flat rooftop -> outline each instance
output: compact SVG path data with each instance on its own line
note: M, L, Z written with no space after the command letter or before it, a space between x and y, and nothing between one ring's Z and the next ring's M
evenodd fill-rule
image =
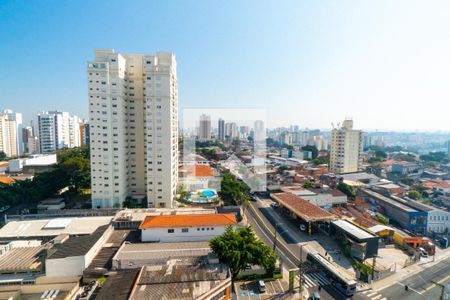
M148 209L142 208L144 209L126 209L118 211L114 217L113 221L117 222L124 221L142 222L147 216L154 216L175 215L198 214L213 214L216 212L214 208L209 209L201 208L177 208L173 209L167 208L146 208Z
M290 193L275 193L270 195L274 200L278 201L282 206L288 209L299 217L308 222L331 220L335 219L334 215L323 209L298 196L294 195Z
M368 232L346 220L336 220L331 222L333 223L333 224L341 229L346 232L352 235L361 240L378 237L377 236Z
M363 192L375 198L380 201L384 202L393 206L408 213L416 212L418 211L414 209L399 202L385 196L379 193L367 189L363 189Z
M107 278L105 283L96 297L97 300L112 300L110 299L119 300L128 300L134 285L140 269L129 269L127 270L123 270L111 273Z
M128 243L123 244L113 259L116 260L143 260L164 261L170 258L190 258L194 257L207 256L212 252L208 242L201 241L203 242L192 242L170 243L138 243L134 244Z
M110 224L112 217L99 216L101 217L85 217L61 218L38 220L16 221L8 222L5 226L0 229L0 240L14 239L32 237L53 237L61 234L78 235L86 235L91 234L101 226Z
M201 214L179 215L151 216L147 216L142 223L138 229L143 229L165 227L181 227L204 226L218 226L237 225L237 221L235 215L232 213L225 214Z

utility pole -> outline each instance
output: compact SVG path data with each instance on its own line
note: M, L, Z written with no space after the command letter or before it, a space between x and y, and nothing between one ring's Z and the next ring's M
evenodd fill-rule
M374 281L375 267L376 263L376 259L377 255L374 255L373 258L372 273L372 281Z
M274 240L273 245L273 251L274 253L276 249L277 235L277 231L278 223L276 223L275 226Z
M299 273L299 289L300 297L302 297L302 290L303 274L303 270L302 266L303 262L302 263L303 249L303 245L300 245L300 256Z
M430 281L437 286L439 286L441 289L441 293L440 300L444 300L445 289L445 285L439 283L434 281Z

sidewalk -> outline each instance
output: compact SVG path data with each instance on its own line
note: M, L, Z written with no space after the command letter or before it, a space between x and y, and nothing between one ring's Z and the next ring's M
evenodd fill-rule
M416 274L437 264L441 261L449 257L450 257L450 248L447 248L441 255L437 257L435 261L425 262L419 262L407 267L403 268L399 270L394 274L378 281L372 283L369 287L376 291L381 290L390 286L408 277Z

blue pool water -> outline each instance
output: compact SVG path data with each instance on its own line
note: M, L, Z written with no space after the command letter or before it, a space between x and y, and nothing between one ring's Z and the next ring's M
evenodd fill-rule
M197 203L207 203L211 202L207 199L203 198L199 198L192 200L192 202Z
M205 190L201 192L202 196L209 197L213 197L215 194L215 192L211 190Z

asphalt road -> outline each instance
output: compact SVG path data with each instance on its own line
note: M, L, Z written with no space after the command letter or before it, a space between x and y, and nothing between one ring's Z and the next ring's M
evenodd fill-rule
M446 287L446 293L450 293L450 258L448 258L431 267L421 272L391 286L386 289L379 291L389 299L393 299L397 300L404 299L410 299L415 300L421 299L436 300L440 299L441 291L442 291L441 287L434 284L430 281L438 282ZM405 289L405 285L409 288L407 292Z

